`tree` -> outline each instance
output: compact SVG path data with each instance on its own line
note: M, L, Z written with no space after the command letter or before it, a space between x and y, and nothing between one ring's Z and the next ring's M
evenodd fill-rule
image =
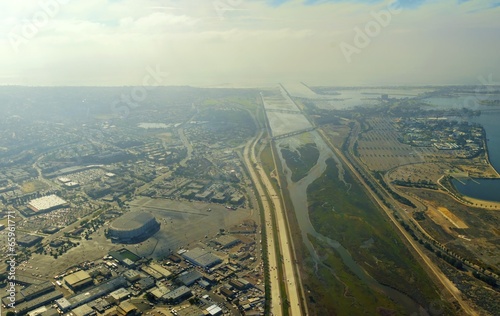
M145 298L150 302L155 302L155 297L152 293L148 292L145 294Z

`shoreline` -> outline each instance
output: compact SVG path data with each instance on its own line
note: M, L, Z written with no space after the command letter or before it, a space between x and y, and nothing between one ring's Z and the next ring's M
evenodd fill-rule
M462 197L465 201L470 202L469 206L495 210L500 210L500 202L494 201L483 200L471 197L466 195L462 195Z
M451 188L448 188L440 182L443 180L444 176L442 176L437 182L440 187L445 191L447 195L463 205L472 207L476 207L490 210L500 210L500 202L494 201L483 200L465 195L459 192L453 184L449 180L449 183L452 187L455 192L451 192Z
M469 196L461 193L454 184L450 182L456 192L460 194L464 202L469 202L471 206L475 206L489 209L500 210L500 201L495 201L485 200ZM490 168L496 175L493 177L469 177L474 180L499 179L500 179L500 173L491 162L490 157L487 134L485 127L481 125L485 132L483 140L484 156L485 161ZM490 112L500 113L500 109L492 109Z
M485 131L485 135L483 139L483 147L485 150L485 159L487 163L496 174L497 178L500 178L500 174L493 165L490 160L489 148L487 142L487 138L486 129ZM484 130L484 125L483 128Z

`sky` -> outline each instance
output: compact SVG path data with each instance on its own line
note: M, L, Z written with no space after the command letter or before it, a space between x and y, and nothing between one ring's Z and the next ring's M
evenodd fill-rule
M366 86L371 85L415 85L478 84L478 77L490 78L491 83L500 83L500 0L392 0L388 1L366 0L70 0L35 0L5 1L0 6L0 85L61 86L183 85L202 86L260 86L291 82L304 82L310 85Z

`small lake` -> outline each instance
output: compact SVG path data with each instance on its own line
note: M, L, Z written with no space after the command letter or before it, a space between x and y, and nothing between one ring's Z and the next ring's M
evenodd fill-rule
M463 195L482 200L493 201L500 202L500 179L476 179L460 180L452 179L452 183L459 192Z

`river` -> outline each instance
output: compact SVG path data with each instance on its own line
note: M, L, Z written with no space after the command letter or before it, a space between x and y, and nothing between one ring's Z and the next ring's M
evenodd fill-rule
M320 154L317 163L309 172L306 177L295 183L291 179L292 171L287 167L286 162L281 153L280 145L283 145L286 140L278 141L277 145L278 147L279 158L284 169L288 187L289 195L293 205L298 223L302 234L302 239L315 263L316 267L322 263L309 240L308 235L310 235L325 243L329 244L340 256L344 264L363 282L373 288L384 293L395 301L410 313L423 309L410 298L402 293L386 286L382 285L369 275L354 260L347 249L342 246L338 241L329 238L317 232L310 221L308 209L307 187L324 173L327 166L326 162L328 158L333 158L337 164L337 168L339 168L339 176L344 173L343 167L338 158L326 144L318 133L315 130L312 134L315 142ZM331 271L331 268L325 267Z

